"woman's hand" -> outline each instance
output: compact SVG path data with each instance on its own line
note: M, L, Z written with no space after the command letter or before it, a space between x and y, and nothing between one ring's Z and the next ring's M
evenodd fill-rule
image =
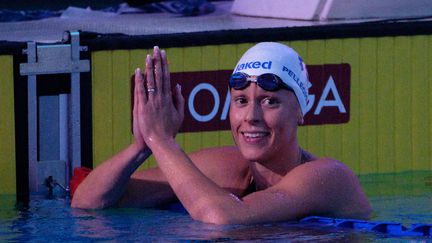
M135 96L139 98L133 101L137 103L137 109L134 108L134 117L139 118L134 120L134 131L141 135L144 141L150 148L153 144L169 140L175 137L183 121L184 115L184 100L181 94L181 89L179 85L176 86L173 97L171 89L170 76L167 58L165 51L160 51L158 47L154 47L153 58L147 54L144 77L140 74L135 73ZM136 136L136 142L143 142L138 140Z
M143 79L141 71L138 67L135 71L134 80L134 94L133 115L133 129L134 143L138 148L139 150L143 150L148 147L147 146L144 140L144 138L140 130L139 125L139 112L138 114L140 100L142 100L142 97L140 97L140 87L138 86L142 85L142 79Z

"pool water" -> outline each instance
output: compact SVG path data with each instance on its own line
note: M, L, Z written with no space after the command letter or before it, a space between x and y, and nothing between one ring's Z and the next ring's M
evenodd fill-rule
M339 241L360 242L379 241L390 242L407 241L432 242L432 237L428 236L418 237L398 237L381 233L322 225L294 222L248 225L231 225L221 226L202 223L192 220L188 214L181 212L175 212L164 210L138 209L83 210L70 208L68 199L60 198L48 199L43 195L33 195L29 207L19 209L0 207L0 242L69 242L73 241L86 242L102 241L137 242L157 241L167 242L200 241L232 241L263 242L309 241L318 242ZM368 175L359 177L374 208L374 214L371 221L384 221L400 223L408 227L414 223L432 224L432 172L407 173L380 175ZM13 199L3 196L0 202Z

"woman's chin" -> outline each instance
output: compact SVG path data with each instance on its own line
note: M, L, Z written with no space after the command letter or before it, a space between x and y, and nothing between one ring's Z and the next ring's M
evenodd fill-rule
M259 151L248 149L241 149L241 152L244 158L249 161L260 161L265 160L266 156L267 157L265 153L263 151Z

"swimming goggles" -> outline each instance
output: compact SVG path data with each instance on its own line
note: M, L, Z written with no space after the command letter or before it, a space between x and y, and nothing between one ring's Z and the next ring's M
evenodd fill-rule
M276 75L271 73L267 73L256 76L251 76L245 73L238 72L231 75L229 82L229 87L237 90L241 90L247 87L251 82L255 82L258 86L267 91L275 91L283 88L288 90L293 91L293 89L284 83L280 77Z

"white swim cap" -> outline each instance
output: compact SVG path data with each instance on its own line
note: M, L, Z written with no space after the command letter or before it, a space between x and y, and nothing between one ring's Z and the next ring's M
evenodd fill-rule
M272 42L263 42L257 44L246 51L237 64L233 72L233 73L240 72L250 75L254 75L258 76L265 73L271 73L280 77L284 83L293 89L299 103L303 116L306 114L308 99L308 75L305 64L300 56L291 48L283 44Z

